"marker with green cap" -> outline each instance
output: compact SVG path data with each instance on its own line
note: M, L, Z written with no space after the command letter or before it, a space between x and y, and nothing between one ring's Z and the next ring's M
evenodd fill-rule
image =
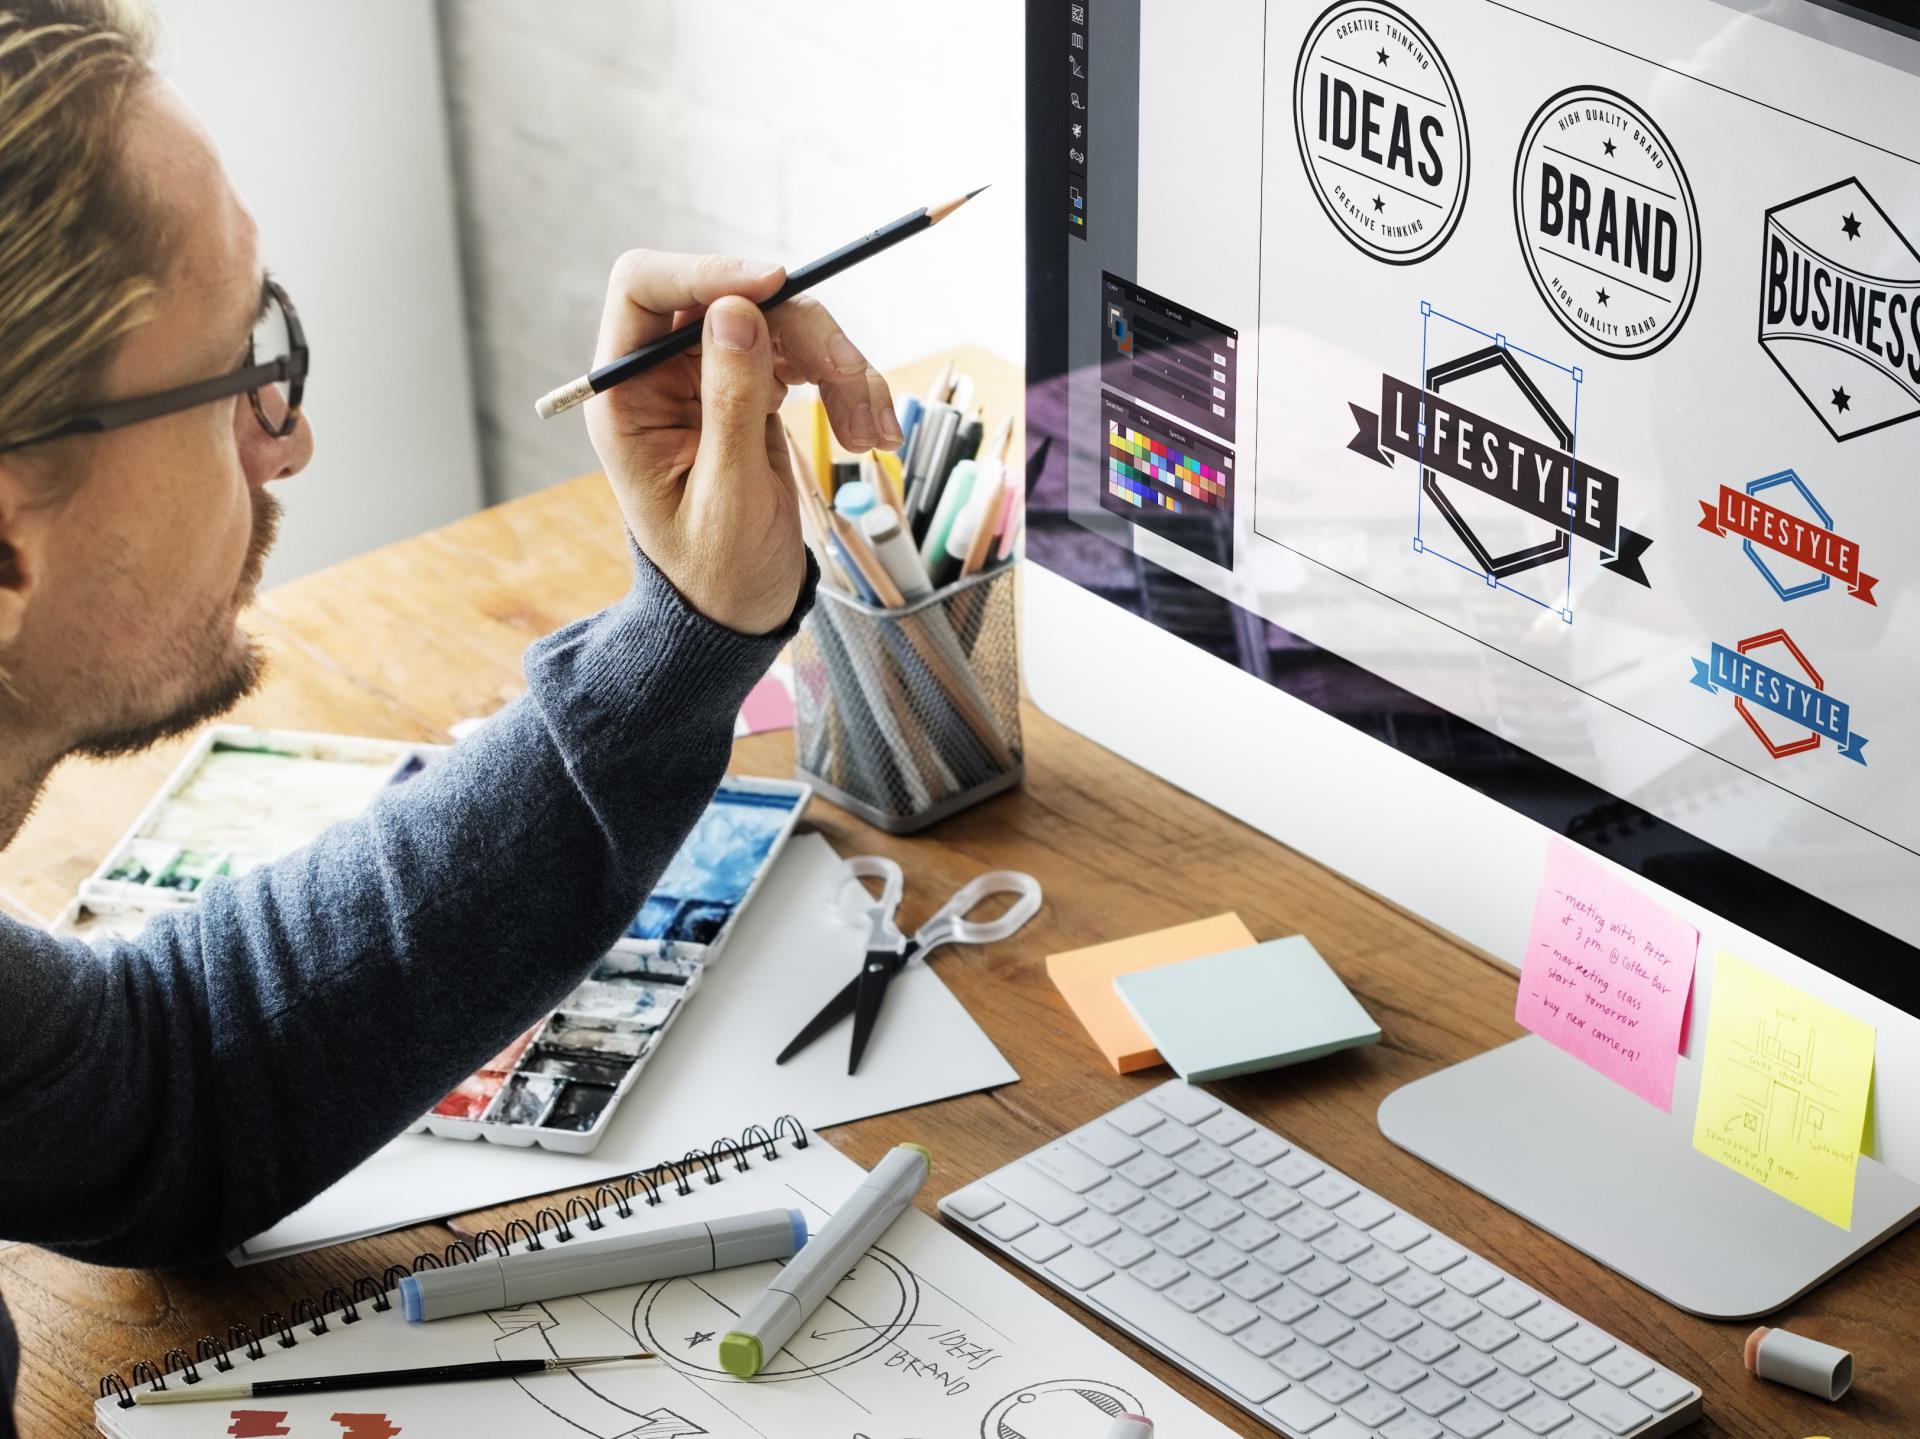
M727 1373L750 1379L764 1367L767 1357L780 1351L852 1267L911 1204L931 1171L931 1152L917 1144L899 1144L868 1174L822 1229L781 1271L719 1344L719 1357Z

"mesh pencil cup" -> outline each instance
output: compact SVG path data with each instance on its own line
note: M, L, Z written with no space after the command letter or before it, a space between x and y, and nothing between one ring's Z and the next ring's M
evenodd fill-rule
M830 799L869 823L891 833L914 832L1019 783L1025 770L1020 727L1013 565L961 580L901 609L882 609L823 586L795 642L796 771Z

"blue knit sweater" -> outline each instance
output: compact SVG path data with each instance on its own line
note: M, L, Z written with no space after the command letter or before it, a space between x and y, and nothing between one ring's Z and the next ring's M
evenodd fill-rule
M527 694L423 774L288 858L235 880L210 882L196 908L154 920L136 940L84 945L0 918L0 1234L104 1265L163 1266L213 1260L290 1213L387 1142L571 990L626 925L714 791L729 757L734 716L812 600L814 568L786 630L746 638L701 618L642 556L632 591L616 606L535 643L526 653ZM9 1439L16 1364L4 1309L0 1307L0 1439Z

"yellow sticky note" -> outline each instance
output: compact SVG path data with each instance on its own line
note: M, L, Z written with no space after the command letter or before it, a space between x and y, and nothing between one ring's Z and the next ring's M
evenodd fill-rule
M1162 1063L1162 1057L1141 1025L1115 991L1113 979L1121 974L1249 946L1256 940L1236 913L1225 914L1105 944L1047 957L1047 973L1116 1073L1128 1073Z
M1726 952L1717 954L1693 1145L1699 1151L1842 1228L1851 1228L1855 1179L1871 1086L1876 1032L1871 1025Z

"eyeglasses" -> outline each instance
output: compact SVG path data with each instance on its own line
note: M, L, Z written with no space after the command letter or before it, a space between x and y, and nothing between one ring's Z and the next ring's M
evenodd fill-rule
M309 366L309 351L297 311L281 286L270 278L264 282L261 314L252 332L245 365L229 374L144 396L107 403L75 415L52 428L23 440L0 444L0 454L70 435L98 433L133 425L243 393L247 395L257 421L269 436L280 438L292 433L298 422L304 386Z

